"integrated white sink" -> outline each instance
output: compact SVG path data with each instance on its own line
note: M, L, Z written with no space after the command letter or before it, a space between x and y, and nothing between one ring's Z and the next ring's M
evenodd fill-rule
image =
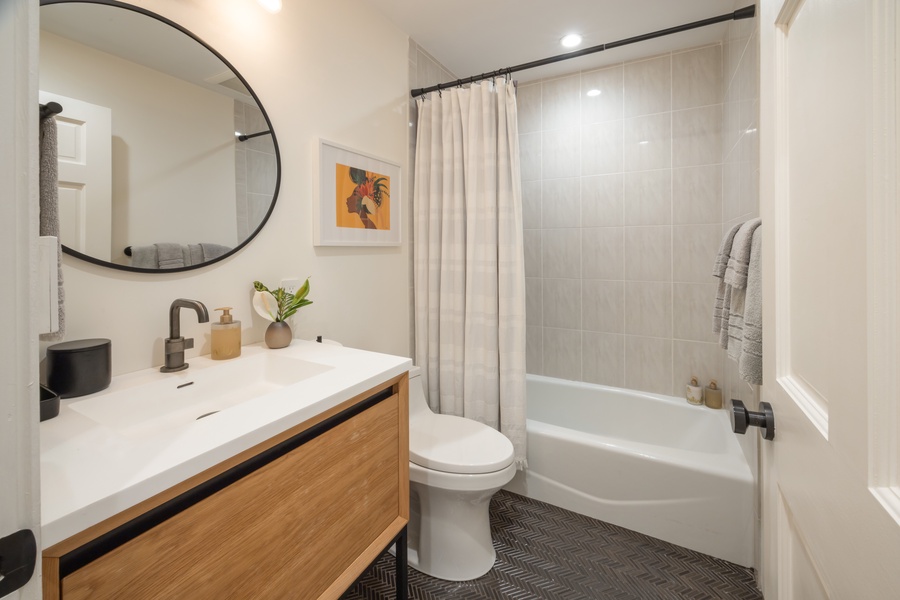
M70 406L72 410L122 435L140 437L186 426L200 418L278 391L287 386L331 370L332 366L269 352L258 355L238 358L200 369L192 369L170 374L162 374L150 382L72 402Z

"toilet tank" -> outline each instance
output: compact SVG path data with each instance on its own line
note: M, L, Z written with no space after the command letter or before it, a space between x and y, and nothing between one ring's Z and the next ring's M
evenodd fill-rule
M425 393L423 381L421 375L421 368L417 366L412 366L409 371L409 415L412 420L416 415L420 414L433 413L428 405Z

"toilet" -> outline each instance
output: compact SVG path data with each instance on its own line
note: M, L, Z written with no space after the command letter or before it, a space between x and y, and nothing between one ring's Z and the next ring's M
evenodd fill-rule
M513 446L506 436L486 425L470 419L433 413L427 403L419 367L412 367L409 374L410 518L408 529L408 564L416 570L443 580L464 581L482 576L492 568L496 556L492 543L489 519L489 503L492 496L512 479L516 471Z

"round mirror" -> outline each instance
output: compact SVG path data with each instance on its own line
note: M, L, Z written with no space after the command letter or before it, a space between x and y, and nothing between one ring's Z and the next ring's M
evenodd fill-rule
M60 238L66 253L94 263L122 270L159 273L197 268L222 259L242 248L261 230L275 205L280 181L280 159L274 131L264 109L245 79L217 52L181 26L144 9L111 0L42 0L40 16L40 103L57 102L63 109L56 117L58 142Z

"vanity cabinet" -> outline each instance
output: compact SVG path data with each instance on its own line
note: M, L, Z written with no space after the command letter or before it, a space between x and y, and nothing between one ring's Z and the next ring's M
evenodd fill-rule
M80 600L129 599L277 599L338 598L396 540L400 557L405 559L405 529L409 515L408 476L408 376L404 373L152 498L43 551L44 599ZM398 597L405 597L405 560L398 563Z

